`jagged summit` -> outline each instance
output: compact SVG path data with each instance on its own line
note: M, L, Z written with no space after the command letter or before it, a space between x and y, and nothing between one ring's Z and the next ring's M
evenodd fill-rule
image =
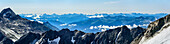
M31 21L27 19L23 18L18 15L15 14L12 9L8 8L5 9L3 9L0 14L0 32L5 33L5 36L10 39L14 42L19 39L19 38L25 34L30 33L28 32L37 33L42 33L51 29L49 28L43 24L41 24L37 22Z
M7 9L3 9L1 12L2 14L8 12L6 11L10 11L14 13L11 8L5 8Z
M17 15L11 10L13 9L7 8L5 10L4 8L1 12L2 15L0 16L4 17L9 18Z

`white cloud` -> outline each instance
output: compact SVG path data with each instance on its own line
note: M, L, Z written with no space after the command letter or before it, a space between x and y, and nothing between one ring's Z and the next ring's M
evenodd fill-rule
M57 18L56 21L59 21Z
M106 29L101 29L101 31L106 31Z
M96 15L92 16L87 16L90 18L98 18L105 17L103 15L99 15L95 16Z
M34 15L27 15L24 17L32 17Z
M77 24L70 24L67 26L77 26Z
M66 24L60 24L60 26L77 26L77 24L70 24L64 23Z
M66 24L60 24L60 26L66 26L68 24L64 23Z
M122 27L124 25L116 26L112 26L104 25L100 25L98 26L90 26L89 30L90 29L98 29L102 31L105 31L107 29L114 29L118 27ZM135 28L139 26L141 27L145 26L143 27L148 26L148 24L138 25L134 24L132 25L125 25L130 29Z
M91 26L90 29L93 29L93 26Z

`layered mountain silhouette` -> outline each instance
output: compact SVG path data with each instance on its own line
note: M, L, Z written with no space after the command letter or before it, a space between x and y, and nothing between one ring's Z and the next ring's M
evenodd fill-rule
M78 30L70 31L70 30L66 28L67 29L58 30L58 28L53 26L48 22L42 23L44 24L35 21L31 21L24 18L22 18L18 15L17 15L9 8L2 10L0 14L0 44L144 44L145 40L147 40L151 39L157 34L166 28L170 26L169 24L170 20L170 15L168 15L155 21L150 23L147 29L145 29L141 27L138 26L138 27L130 29L126 26L119 27L114 29L110 29L102 32L92 33L86 33Z
M70 14L63 14L59 15L54 13L55 14L18 14L22 17L27 19L36 21L47 22L47 21L56 27L60 29L67 28L70 30L72 30L72 31L76 29L79 30L80 30L87 33L94 33L104 31L106 28L106 30L111 29L113 29L120 26L127 25L128 25L128 28L136 27L139 26L143 28L148 28L146 27L150 24L149 23L154 21L158 19L167 15L169 14L165 13L157 13L153 14L141 13L119 13L115 14L117 13L109 14L104 13L102 14L94 14L90 15L84 14L79 13L81 14L74 13Z

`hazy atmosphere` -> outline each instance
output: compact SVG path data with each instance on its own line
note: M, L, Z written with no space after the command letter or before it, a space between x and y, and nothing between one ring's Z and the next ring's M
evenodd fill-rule
M16 11L16 13L21 14L21 13L28 14L26 13L39 14L47 13L50 14L55 13L59 14L70 13L82 13L87 14L104 13L130 13L134 12L141 13L170 13L170 4L168 4L170 1L170 0L0 0L0 10L2 10L4 8L9 7Z
M170 42L170 3L169 5L170 0L0 0L0 44L169 44Z

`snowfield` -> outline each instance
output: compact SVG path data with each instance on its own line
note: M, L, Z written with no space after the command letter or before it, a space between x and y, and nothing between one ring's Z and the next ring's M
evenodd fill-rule
M59 44L60 38L59 36L58 38L57 38L53 40L49 41L49 38L48 40L49 44Z
M170 42L170 26L167 28L165 28L160 31L160 33L156 34L154 37L149 39L145 41L143 41L144 39L143 37L141 41L139 44L169 44Z

